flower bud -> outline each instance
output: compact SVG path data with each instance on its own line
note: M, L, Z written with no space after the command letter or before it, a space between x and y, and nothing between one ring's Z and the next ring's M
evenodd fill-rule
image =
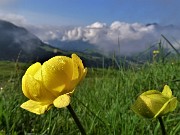
M150 90L145 92L140 95L132 106L131 109L136 113L144 117L149 118L155 118L166 114L167 113L174 111L177 105L177 98L173 96L172 97L172 92L169 86L165 85L163 90L164 91L160 92L156 90Z

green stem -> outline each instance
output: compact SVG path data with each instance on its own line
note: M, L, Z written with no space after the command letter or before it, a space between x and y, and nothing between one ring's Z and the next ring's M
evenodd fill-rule
M67 106L67 107L73 118L80 131L82 135L86 135L86 133L78 118L75 113L70 104Z
M158 117L159 122L161 127L162 133L162 135L167 135L166 132L164 123L162 117Z

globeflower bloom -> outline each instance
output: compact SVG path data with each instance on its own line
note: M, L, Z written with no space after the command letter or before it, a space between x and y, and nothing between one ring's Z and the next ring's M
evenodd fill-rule
M163 90L164 91L160 92L156 90L150 90L145 92L140 95L132 106L132 110L136 113L144 117L149 118L155 118L160 117L170 112L174 111L177 105L177 98L172 95L172 92L168 85L165 85Z
M68 106L70 102L70 97L78 83L84 78L87 72L87 68L84 68L82 61L76 54L71 54L71 58L64 56L56 56L43 63L42 65L38 62L37 62L29 67L25 73L22 79L22 90L24 94L29 100L22 104L21 107L22 108L34 113L38 114L42 114L46 111L48 111L51 107L53 105L58 108L60 108Z
M155 55L160 53L159 50L154 50L153 53Z

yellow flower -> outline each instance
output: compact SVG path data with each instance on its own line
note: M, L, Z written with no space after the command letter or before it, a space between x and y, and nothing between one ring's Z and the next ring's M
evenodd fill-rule
M165 85L163 91L161 92L154 90L150 90L141 94L137 99L133 105L132 106L132 110L136 113L144 117L149 118L155 118L166 114L167 113L174 111L177 105L177 98L173 96L172 97L172 92L168 85Z
M22 79L22 90L24 94L29 100L21 105L22 108L34 113L38 114L42 114L46 111L50 109L53 103L55 107L60 108L68 106L70 102L70 96L73 92L78 83L84 78L87 72L87 68L84 68L83 64L81 60L76 54L72 54L71 58L64 56L56 56L43 63L42 65L38 62L37 62L29 67L26 72Z
M154 49L153 54L159 54L159 50L155 50Z

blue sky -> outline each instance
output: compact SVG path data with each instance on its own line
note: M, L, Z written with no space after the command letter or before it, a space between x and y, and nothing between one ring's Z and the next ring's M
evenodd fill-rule
M180 14L179 10L180 0L1 0L0 3L1 13L11 13L23 16L26 20L33 24L39 24L62 25L87 25L98 21L103 22L109 24L115 21L120 21L130 23L138 22L141 23L151 23L155 22L163 24L176 24L180 23Z

